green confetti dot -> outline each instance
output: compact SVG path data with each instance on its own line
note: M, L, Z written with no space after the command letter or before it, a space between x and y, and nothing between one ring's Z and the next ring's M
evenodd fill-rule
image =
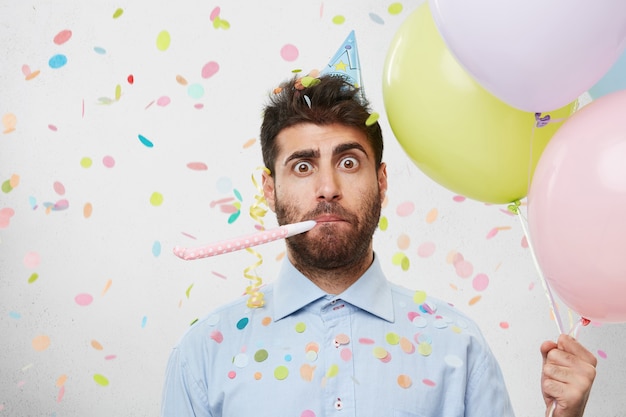
M388 228L388 219L386 216L382 216L379 221L379 229L382 231L386 231Z
M162 204L164 199L162 194L158 192L153 192L150 198L150 204L156 207L161 205Z
M274 375L277 380L283 380L287 378L289 373L289 371L287 367L282 365L277 367L274 371Z
M257 351L254 356L254 360L257 362L261 362L265 361L268 357L269 356L267 350L263 349L261 349Z
M28 282L30 284L34 283L38 278L40 276L36 273L34 273L29 277Z
M410 261L408 257L406 256L404 256L401 261L400 265L402 270L404 271L408 271L410 267Z
M194 285L195 284L191 284L187 289L186 292L186 296L189 300L190 294L190 292Z
M119 8L114 12L113 17L115 19L119 18L123 13L123 9L121 8Z
M332 20L333 23L339 25L343 24L345 21L345 17L341 15L337 15L333 17Z
M161 51L165 51L169 48L171 40L171 38L170 34L167 30L163 30L158 34L156 42L157 49Z
M115 90L115 100L118 101L121 97L121 85L119 84L117 84Z
M389 14L394 15L400 14L402 12L403 8L402 4L400 3L391 3L393 4L389 5L388 10Z
M329 378L333 377L337 375L339 371L339 367L335 364L334 364L330 366L326 374L326 377Z
M109 385L109 381L107 378L100 374L95 374L93 377L94 381L99 385L104 386L102 387L107 386Z
M241 213L241 211L239 210L229 216L228 220L228 224L231 224L235 222L240 215Z
M301 333L303 333L306 329L306 324L302 322L300 322L296 324L295 328L296 332Z
M10 183L10 180L7 180L3 182L1 188L4 193L9 193L13 188Z
M205 91L203 86L199 84L195 83L190 85L189 85L187 89L187 93L191 98L195 99L199 99L203 96Z

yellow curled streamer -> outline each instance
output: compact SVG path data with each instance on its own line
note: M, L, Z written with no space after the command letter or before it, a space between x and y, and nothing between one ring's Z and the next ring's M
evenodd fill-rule
M244 269L243 276L251 281L250 285L246 289L246 293L249 297L246 305L250 308L258 308L264 306L264 294L258 290L263 284L262 278L251 272L263 263L263 256L252 248L245 248L248 252L257 257L257 261L253 264ZM250 217L260 225L262 230L264 229L264 223L263 218L266 214L268 210L262 187L257 181L253 172L251 179L257 193L254 197L254 201L249 210ZM265 167L258 167L257 170L261 170L269 175L269 169Z

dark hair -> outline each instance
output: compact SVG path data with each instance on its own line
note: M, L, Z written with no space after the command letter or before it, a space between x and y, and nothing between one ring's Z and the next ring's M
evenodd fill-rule
M364 133L375 153L376 168L382 163L383 145L382 131L377 121L367 126L366 122L370 116L369 103L360 90L340 76L325 75L318 78L307 77L301 78L295 77L283 83L271 94L269 102L264 109L260 138L264 165L273 173L276 156L279 151L274 140L280 131L291 126L303 123L312 123L318 125L340 124L353 127ZM307 87L302 85L305 80Z

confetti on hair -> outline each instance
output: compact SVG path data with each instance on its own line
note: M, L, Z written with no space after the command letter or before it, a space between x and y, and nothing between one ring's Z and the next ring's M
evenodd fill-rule
M379 113L375 112L374 112L370 114L365 123L367 127L374 125L378 120L380 116Z
M251 272L261 265L263 261L263 257L258 252L251 248L246 248L246 251L257 257L257 262L245 268L243 273L244 277L251 281L245 292L249 297L246 305L250 308L256 308L263 307L264 303L264 294L258 290L262 286L263 282L261 277ZM263 190L255 178L254 174L252 174L252 182L258 193L254 197L254 201L249 210L250 217L259 224L261 230L264 230L264 223L263 219L267 212L267 203L264 197ZM270 173L269 169L265 167L258 167L264 172L268 174Z
M303 96L303 97L305 101L309 108L310 110L311 108L311 102L310 98L306 95Z

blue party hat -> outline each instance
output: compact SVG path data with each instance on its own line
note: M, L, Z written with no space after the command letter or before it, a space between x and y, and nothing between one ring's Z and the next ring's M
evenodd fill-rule
M354 31L353 29L324 69L321 70L320 75L326 75L341 76L356 87L362 89L360 67L357 45Z

